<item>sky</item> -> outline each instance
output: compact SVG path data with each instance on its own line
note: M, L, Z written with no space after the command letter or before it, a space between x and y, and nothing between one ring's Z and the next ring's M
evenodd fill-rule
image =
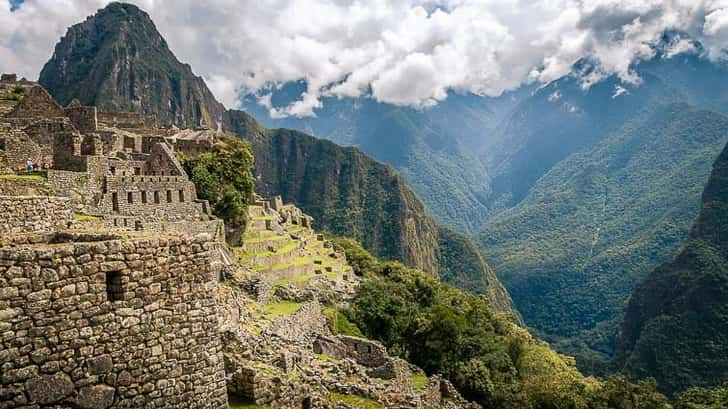
M728 43L728 0L216 0L130 0L148 12L178 58L192 66L196 74L203 76L215 95L228 107L238 107L240 93L255 93L274 117L314 115L325 97L370 97L382 102L419 108L433 106L445 99L450 91L496 96L530 82L546 83L569 73L572 63L586 57L598 66L584 82L584 87L614 73L627 83L640 82L630 66L655 54L654 46L664 32L678 30L703 43L706 57L716 60L726 58ZM109 2L106 0L10 0L6 7L0 7L0 70L35 79L68 26L81 21ZM285 107L270 107L270 90L286 82L304 80L308 87L298 100ZM670 44L670 54L694 51L687 40L677 40Z

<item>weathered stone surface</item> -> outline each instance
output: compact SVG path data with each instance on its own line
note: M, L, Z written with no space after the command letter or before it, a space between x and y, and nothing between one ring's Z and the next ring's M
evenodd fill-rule
M79 394L78 401L79 406L84 409L104 409L109 408L113 404L115 392L115 388L105 385L97 385L93 386L82 388Z
M74 390L74 385L70 378L64 374L58 374L56 375L48 375L30 379L25 382L25 389L29 396L31 402L41 404L47 404L57 402L71 394Z
M88 364L88 369L89 373L93 375L104 374L110 372L113 367L113 363L112 359L110 355L104 355L89 359Z
M0 363L0 408L23 407L38 409L43 405L56 404L84 408L154 408L227 409L227 396L221 347L216 317L217 277L213 272L209 244L203 237L179 236L142 236L119 240L113 236L70 232L12 236L8 244L0 244L0 280L13 283L12 297L0 301ZM109 273L101 271L98 267L103 262L110 268ZM117 293L124 296L113 302L107 301ZM145 260L135 267L130 264L135 260Z

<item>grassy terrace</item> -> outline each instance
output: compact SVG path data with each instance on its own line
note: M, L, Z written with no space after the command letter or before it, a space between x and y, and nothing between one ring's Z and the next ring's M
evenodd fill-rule
M289 316L299 310L303 303L299 303L287 301L280 301L282 302L271 303L267 304L263 309L263 314L266 318L271 319L278 317L285 316Z
M0 179L7 180L17 180L38 181L45 181L46 177L44 173L34 173L32 174L0 174Z

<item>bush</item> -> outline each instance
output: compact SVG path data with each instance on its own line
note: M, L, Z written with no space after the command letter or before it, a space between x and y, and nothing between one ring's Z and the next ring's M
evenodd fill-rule
M209 151L193 157L182 157L182 164L194 183L199 198L210 201L213 214L223 219L228 225L236 227L244 225L247 206L254 200L253 154L248 143L232 137L226 137L221 143L217 144Z

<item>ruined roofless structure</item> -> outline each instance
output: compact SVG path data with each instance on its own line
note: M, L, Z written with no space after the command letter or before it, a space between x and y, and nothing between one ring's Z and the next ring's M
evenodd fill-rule
M197 199L195 188L184 171L175 154L176 148L185 153L197 153L209 149L216 141L217 132L205 130L180 130L173 128L159 128L155 119L134 113L97 112L96 107L81 106L76 100L62 109L40 85L26 81L17 81L16 76L4 74L0 81L0 173L24 172L29 159L47 172L47 187L59 195L70 197L74 211L99 216L107 227L132 230L149 230L160 231L180 229L184 231L204 231L214 234L225 234L221 222L211 216L207 202Z
M228 408L225 372L216 312L219 276L228 262L222 255L224 238L222 222L209 214L207 203L197 199L195 189L175 156L173 135L180 130L155 128L155 121L137 114L98 113L95 107L85 107L75 102L62 109L39 85L2 74L0 90L0 408L38 409L173 408L222 409ZM97 216L89 231L69 227L80 212ZM16 176L25 172L28 158L41 166L46 177Z

